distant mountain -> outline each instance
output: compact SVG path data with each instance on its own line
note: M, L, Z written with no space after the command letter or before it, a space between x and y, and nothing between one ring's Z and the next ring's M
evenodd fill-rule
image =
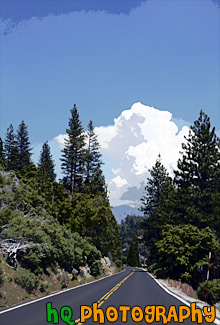
M128 215L137 216L144 216L143 212L139 210L138 206L132 205L134 204L130 204L128 205L124 205L116 206L112 208L112 211L118 223L120 224L122 219L126 219L124 218Z

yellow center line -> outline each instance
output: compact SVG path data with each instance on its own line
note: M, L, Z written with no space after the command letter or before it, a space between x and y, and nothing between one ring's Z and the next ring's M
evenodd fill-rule
M133 273L131 273L118 283L110 290L101 298L97 301L98 307L99 309L101 305L116 291L128 278L134 274L135 270L134 268L132 272ZM82 325L85 324L80 322L80 318L79 318L75 320L75 324L80 325Z

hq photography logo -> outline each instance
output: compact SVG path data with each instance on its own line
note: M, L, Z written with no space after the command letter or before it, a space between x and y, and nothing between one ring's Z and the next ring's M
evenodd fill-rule
M68 306L63 306L58 313L57 309L52 307L52 303L50 302L46 304L46 317L48 323L59 324L60 319L68 325L83 324L88 320L98 324L103 324L107 321L113 323L118 321L125 323L129 321L131 316L132 321L137 323L143 321L145 321L147 325L155 322L160 322L160 324L168 324L171 322L183 323L187 319L196 324L202 324L204 320L208 323L212 323L215 319L215 307L213 306L208 307L206 306L201 309L196 307L196 303L191 303L190 307L186 306L170 306L168 310L163 306L159 305L149 305L144 308L137 306L132 307L128 306L120 306L117 308L113 306L109 306L104 310L98 307L98 303L93 303L92 307L82 305L80 309L80 318L76 320L72 320L73 316L72 309Z

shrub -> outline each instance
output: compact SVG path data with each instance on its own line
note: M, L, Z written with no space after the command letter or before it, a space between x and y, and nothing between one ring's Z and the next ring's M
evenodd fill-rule
M39 287L39 291L42 293L46 292L49 287L48 283L41 282Z
M207 297L207 302L211 305L213 305L220 301L220 279L215 279L211 281L210 280L208 284ZM198 298L204 301L205 301L206 287L206 283L207 283L206 281L202 283L201 282L197 290L197 292Z
M96 247L90 245L86 247L88 249L86 254L87 258L87 263L90 268L91 272L91 275L95 277L101 275L102 273L101 259L101 255L100 251L97 250Z
M100 260L94 260L90 267L91 272L92 276L96 277L97 276L101 275L102 273L102 269Z
M15 283L19 285L23 288L29 293L31 293L35 290L36 290L39 284L39 278L31 272L28 270L23 269L19 269L15 277Z
M16 211L9 207L4 208L1 212L0 225L1 226L8 224L13 218L19 217L18 216L21 214L17 211ZM5 200L4 203L5 204L10 205L9 201ZM1 201L1 197L0 199Z
M122 261L118 259L114 261L115 264L117 268L120 268L118 269L122 268Z

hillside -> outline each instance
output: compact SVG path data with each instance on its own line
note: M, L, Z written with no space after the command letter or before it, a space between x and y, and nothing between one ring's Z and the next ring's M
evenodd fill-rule
M0 169L0 249L1 253L0 274L0 283L1 287L0 302L0 307L2 308L47 294L54 291L74 286L104 275L113 273L117 270L107 257L103 257L103 253L93 245L90 240L81 237L78 232L73 232L64 225L61 225L56 218L48 214L49 210L43 197L37 195L36 190L18 178L14 172L7 172Z

